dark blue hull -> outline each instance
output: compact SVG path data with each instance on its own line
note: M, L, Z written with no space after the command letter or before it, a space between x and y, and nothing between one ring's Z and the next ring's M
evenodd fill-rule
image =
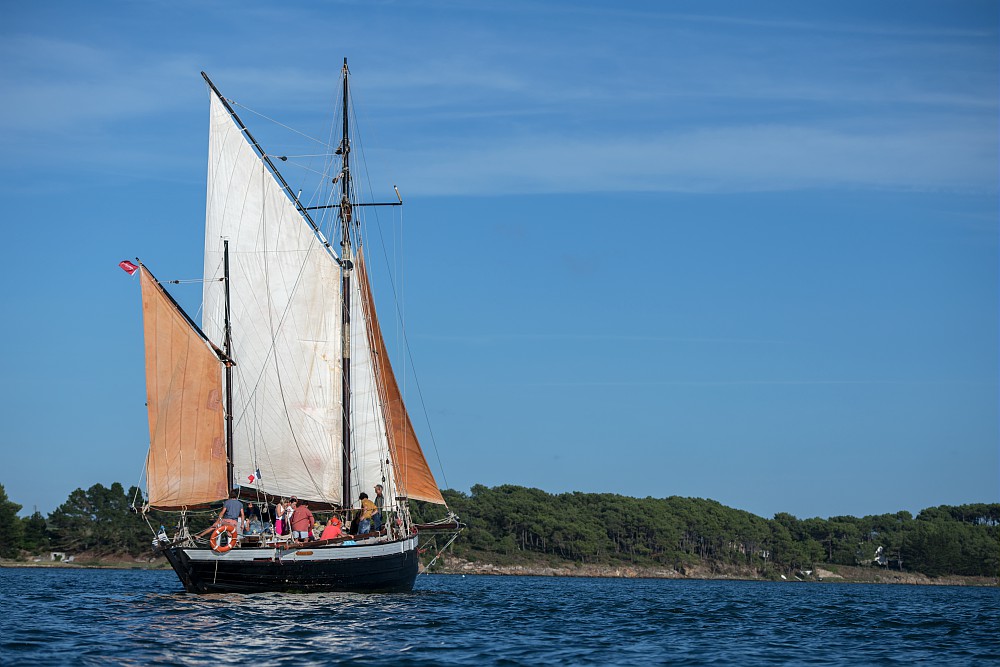
M226 554L219 555L206 548L169 547L162 551L189 593L315 592L334 591L359 592L411 592L418 570L418 559L415 537L400 541L383 545L328 546L297 550L259 549L233 550Z

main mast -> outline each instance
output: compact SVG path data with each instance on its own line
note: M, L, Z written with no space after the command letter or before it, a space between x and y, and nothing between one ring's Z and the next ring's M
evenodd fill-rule
M351 341L351 279L353 264L350 237L350 228L352 217L350 194L350 175L349 158L350 150L349 127L349 96L347 59L345 56L342 73L343 81L343 132L342 139L338 152L342 153L341 190L341 202L339 212L342 232L341 253L343 271L342 278L342 295L343 300L342 317L342 368L343 376L342 393L343 415L342 448L343 474L343 507L350 507L352 503L351 490Z

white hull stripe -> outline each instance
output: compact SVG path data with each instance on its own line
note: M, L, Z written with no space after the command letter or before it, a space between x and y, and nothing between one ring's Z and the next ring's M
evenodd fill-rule
M259 560L303 561L356 560L397 554L415 550L418 538L414 536L401 541L369 545L362 545L307 547L288 549L266 548L238 548L222 554L217 553L209 549L182 549L188 558L194 561L244 562Z

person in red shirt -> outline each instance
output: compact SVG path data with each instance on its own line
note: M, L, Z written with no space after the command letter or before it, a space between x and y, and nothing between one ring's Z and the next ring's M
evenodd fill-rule
M320 538L323 540L336 538L342 536L342 525L340 521L336 516L332 516L326 526Z
M291 517L291 526L293 539L298 540L307 540L311 538L311 531L315 521L314 516L308 507L308 503L304 500L300 500Z

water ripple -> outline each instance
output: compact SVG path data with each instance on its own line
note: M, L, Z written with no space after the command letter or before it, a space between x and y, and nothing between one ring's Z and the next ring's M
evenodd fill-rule
M220 662L249 662L296 667L342 663L405 666L436 665L561 665L846 664L981 664L1000 661L996 629L1000 624L1000 589L976 588L744 582L452 576L420 577L412 595L314 594L184 595L172 572L0 568L0 665L72 664L95 665L214 665Z

